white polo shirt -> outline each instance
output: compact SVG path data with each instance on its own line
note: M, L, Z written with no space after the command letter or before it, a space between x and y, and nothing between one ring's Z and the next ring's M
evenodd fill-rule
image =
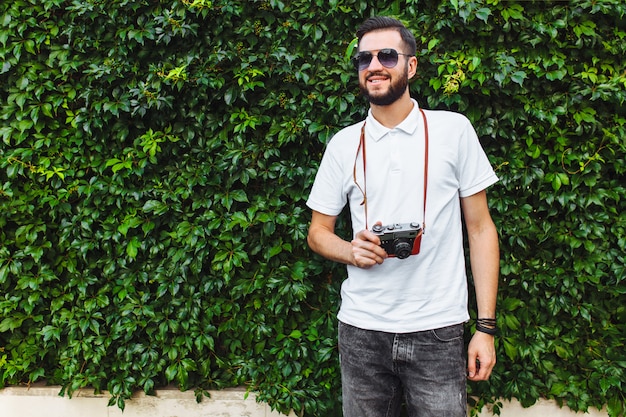
M487 188L498 180L471 124L465 116L448 111L425 111L429 130L429 160L426 226L420 253L405 259L389 258L382 263L366 270L348 265L348 278L343 282L341 291L342 301L338 317L342 322L364 329L401 333L433 329L464 322L469 318L467 310L467 286L461 217L460 197L468 197ZM379 220L384 224L396 223L423 222L424 146L424 124L416 101L414 109L405 120L393 129L386 128L376 121L370 112L366 120L366 155L368 211L368 229ZM325 152L307 203L311 209L327 215L339 215L346 203L350 205L353 234L365 228L365 211L362 205L363 195L354 181L354 167L363 122L341 129L330 141ZM364 187L362 152L356 161L356 176L359 186Z

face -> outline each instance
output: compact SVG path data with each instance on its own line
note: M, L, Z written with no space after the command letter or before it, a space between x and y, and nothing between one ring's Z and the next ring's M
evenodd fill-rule
M416 58L400 55L396 66L392 68L385 68L379 61L377 57L373 57L369 67L359 72L359 86L361 91L371 104L382 106L387 106L394 103L406 93L408 94L408 80L415 74ZM394 30L381 30L370 32L363 36L359 44L359 51L370 51L375 56L379 50L386 48L392 48L401 53L406 53L400 34Z

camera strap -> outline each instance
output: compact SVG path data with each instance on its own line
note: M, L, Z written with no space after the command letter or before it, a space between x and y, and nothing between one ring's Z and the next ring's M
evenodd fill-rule
M365 126L367 122L364 122L361 131L360 141L357 149L353 171L353 178L354 182L363 195L363 200L360 205L364 206L365 216L365 228L369 229L368 221L367 200L366 164ZM423 200L424 204L423 211L423 218L422 233L425 233L425 220L426 204L427 190L428 160L429 140L427 119L424 111L420 108L421 113L424 121L424 140L425 150L424 173L424 196ZM358 183L356 177L356 169L359 153L362 152L363 168L363 189Z

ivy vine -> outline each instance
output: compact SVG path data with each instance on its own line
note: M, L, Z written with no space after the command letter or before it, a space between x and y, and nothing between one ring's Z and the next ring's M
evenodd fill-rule
M391 14L406 22L418 39L419 68L410 90L423 107L464 112L472 121L501 181L489 191L492 214L500 232L502 257L498 349L499 361L490 382L469 385L472 405L498 404L500 398L517 398L526 407L545 397L578 411L606 407L610 416L625 416L626 249L626 5L620 0L532 1L471 0L435 1L288 0L162 0L17 0L0 3L0 313L0 387L44 381L62 386L64 396L86 387L111 392L111 405L121 406L138 390L148 393L171 383L183 390L194 390L199 400L211 389L244 385L277 410L304 416L340 416L340 387L335 316L344 269L313 255L305 245L309 213L304 205L326 142L340 128L363 118L367 108L349 62L355 28L371 14ZM341 231L348 231L347 219L341 219Z

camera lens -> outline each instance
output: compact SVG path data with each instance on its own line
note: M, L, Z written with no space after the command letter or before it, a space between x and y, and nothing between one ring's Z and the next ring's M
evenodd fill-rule
M410 256L412 248L411 244L405 240L399 240L395 242L394 243L394 252L397 258L402 259L408 258Z

